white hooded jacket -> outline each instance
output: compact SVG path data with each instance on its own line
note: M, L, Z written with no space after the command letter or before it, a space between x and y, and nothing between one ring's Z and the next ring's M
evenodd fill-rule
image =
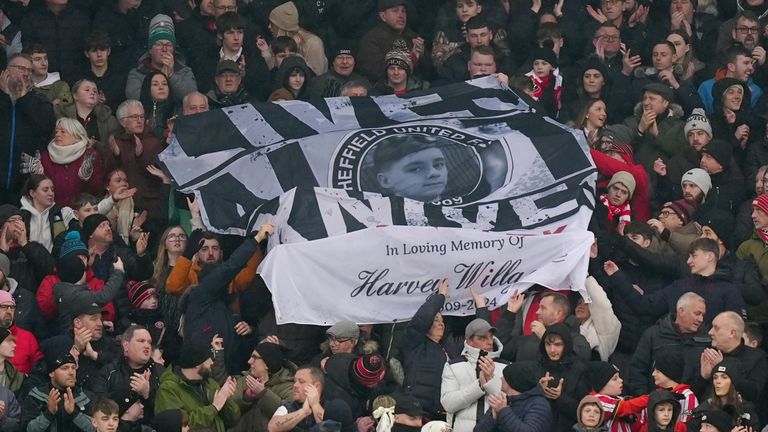
M471 432L474 428L476 423L489 407L486 401L487 395L501 392L501 380L506 363L499 360L503 347L500 341L494 336L494 349L486 355L495 361L494 377L481 387L477 373L477 362L480 350L469 345L465 342L461 357L446 364L442 373L441 396L440 401L447 414L447 423L452 427L454 432ZM483 405L478 408L478 401L482 400Z

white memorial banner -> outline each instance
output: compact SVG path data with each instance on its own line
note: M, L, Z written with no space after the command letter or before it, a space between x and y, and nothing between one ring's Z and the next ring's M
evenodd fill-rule
M313 241L282 244L271 248L260 268L260 273L271 290L278 324L289 323L330 325L343 318L359 323L383 323L409 320L429 295L436 291L441 277L447 277L450 283L449 296L442 312L449 315L473 315L476 309L468 289L472 288L487 298L491 309L501 307L513 293L523 291L535 283L555 289L582 291L586 277L592 234L582 230L546 235L531 235L525 232L502 233L452 228L389 226L361 230L346 234Z

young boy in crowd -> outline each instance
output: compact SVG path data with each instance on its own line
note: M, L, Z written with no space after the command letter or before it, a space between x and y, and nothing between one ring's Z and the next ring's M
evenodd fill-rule
M600 401L600 405L605 414L606 424L610 432L629 432L633 430L631 426L648 404L648 395L644 395L633 398L623 398L621 395L623 391L623 381L616 366L607 362L590 362L587 371L587 376L592 390L589 395L596 396Z
M680 406L679 415L677 419L680 422L686 423L690 420L692 411L699 405L698 399L691 388L688 384L680 383L683 374L684 360L677 352L665 352L661 351L657 356L652 374L656 386L660 389L667 389L678 396Z
M534 97L540 104L544 110L546 115L555 116L558 114L561 104L561 97L563 85L563 78L559 73L557 56L551 48L540 48L534 49L531 58L533 59L532 70L525 75L531 78L538 88L534 93Z
M108 399L99 399L94 404L92 412L92 424L96 432L116 432L119 425L119 407L115 401Z
M629 173L625 171L620 171L612 176L608 184L608 189L607 193L600 195L600 200L608 208L608 226L613 227L620 223L628 224L631 220L631 209L630 202L636 186L635 178Z
M641 426L640 432L684 432L688 429L685 424L678 421L680 406L677 402L675 395L667 390L659 389L654 391L649 395L648 402L648 413L652 412L653 418L649 421Z

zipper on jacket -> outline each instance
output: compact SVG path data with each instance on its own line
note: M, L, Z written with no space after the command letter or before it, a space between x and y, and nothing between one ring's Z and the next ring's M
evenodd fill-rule
M10 155L7 170L6 185L6 189L9 190L11 186L11 180L13 169L14 152L15 144L16 115L15 110L15 102L12 102L11 117L10 149Z

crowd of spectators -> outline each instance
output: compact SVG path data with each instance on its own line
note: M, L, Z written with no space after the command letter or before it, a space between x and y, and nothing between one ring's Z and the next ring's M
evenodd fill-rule
M764 0L292 0L0 0L0 432L289 431L429 432L676 431L758 432L768 421L768 358L761 345L768 326L768 101L768 3ZM590 230L595 234L586 286L590 302L565 287L533 287L490 312L482 295L472 292L478 313L471 317L444 317L440 312L452 288L444 280L407 323L366 325L341 320L330 328L295 324L277 325L270 294L256 271L273 226L265 223L253 238L233 238L204 231L197 202L175 190L171 180L154 162L171 140L176 118L238 104L344 96L399 95L493 74L516 91L536 110L584 133L599 175Z

